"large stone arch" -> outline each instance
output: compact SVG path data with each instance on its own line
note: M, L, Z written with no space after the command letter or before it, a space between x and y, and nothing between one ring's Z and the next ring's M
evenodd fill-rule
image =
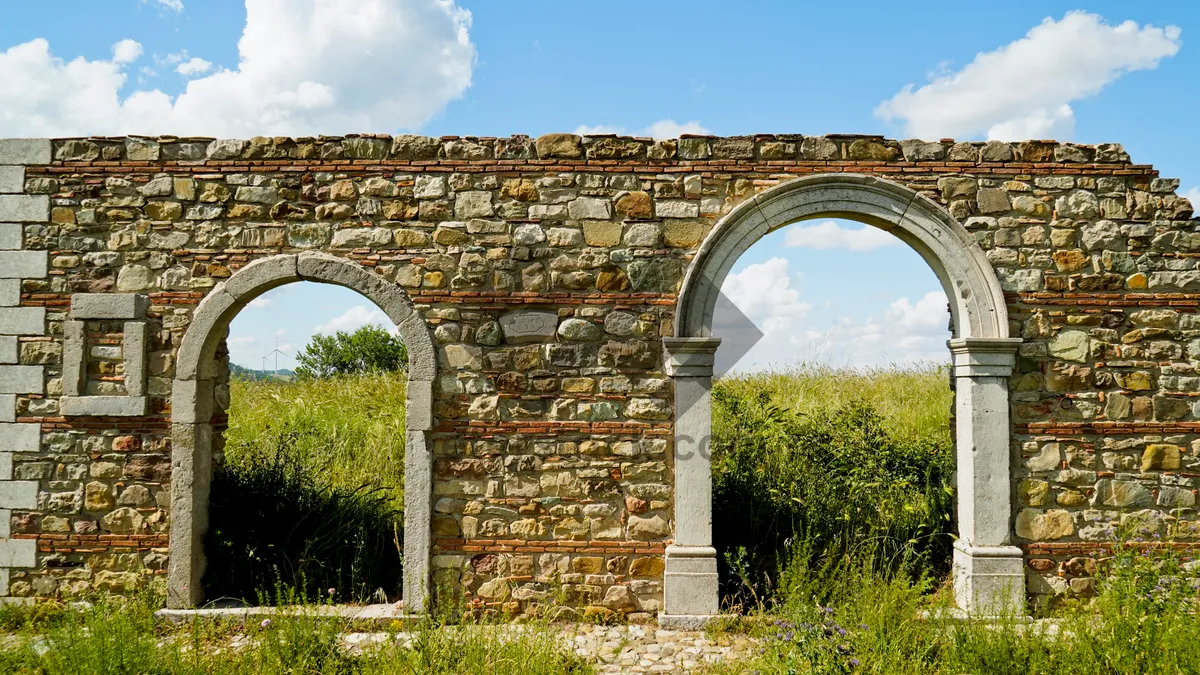
M678 297L674 337L664 340L667 364L675 383L675 538L667 553L663 620L678 624L697 623L718 611L716 560L711 537L710 393L715 352L721 340L711 335L714 308L723 281L738 258L764 235L787 224L818 217L841 217L855 220L892 232L920 254L938 276L949 299L955 333L949 344L953 357L956 394L959 536L955 546L955 590L960 607L976 613L1021 605L1025 597L1021 549L1012 545L1009 403L1007 381L1012 372L1019 339L1011 339L1001 284L988 260L971 235L935 202L904 186L876 177L853 174L822 174L781 183L742 202L718 222L700 246L686 274Z
M407 611L424 612L428 596L431 542L430 515L432 488L432 462L428 434L432 426L432 388L437 368L436 354L427 326L404 291L356 263L324 253L306 252L273 256L252 261L208 293L195 310L178 351L172 394L171 521L169 541L168 605L176 608L194 606L202 600L201 578L205 568L203 542L208 523L208 503L211 478L213 386L217 375L213 357L234 316L255 297L273 288L299 280L340 285L359 292L380 307L397 326L410 356L406 418L404 575L403 596Z

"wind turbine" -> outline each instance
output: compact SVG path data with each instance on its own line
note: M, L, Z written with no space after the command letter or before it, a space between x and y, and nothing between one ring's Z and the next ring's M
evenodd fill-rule
M268 355L275 355L275 364L274 375L278 376L279 372L278 359L279 355L287 356L287 354L278 348L278 335L275 339L276 346L273 351L268 353ZM266 358L264 355L264 363Z

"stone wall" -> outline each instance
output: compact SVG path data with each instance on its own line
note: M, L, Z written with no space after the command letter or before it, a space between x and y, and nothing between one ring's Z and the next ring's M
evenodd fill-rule
M169 543L171 390L177 352L198 302L251 260L315 250L356 262L406 293L434 336L439 367L433 394L432 586L460 589L470 598L515 612L563 592L571 602L636 616L661 610L664 547L672 540L673 396L660 341L672 335L679 283L705 235L734 206L776 183L815 173L864 173L906 186L936 201L975 237L1004 288L1012 336L1023 338L1011 391L1015 542L1026 552L1030 593L1089 592L1094 558L1114 527L1132 521L1162 536L1200 537L1194 478L1200 474L1200 233L1176 182L1132 162L1119 145L896 141L864 136L685 137L670 141L556 134L537 138L370 136L305 139L94 138L0 143L0 343L0 395L0 591L19 598L89 588L119 591L166 570ZM95 293L145 296L116 309ZM141 391L145 409L128 405ZM217 386L218 412L228 393Z

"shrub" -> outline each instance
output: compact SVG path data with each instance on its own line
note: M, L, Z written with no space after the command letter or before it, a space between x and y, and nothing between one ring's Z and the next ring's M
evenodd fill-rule
M300 378L324 378L337 376L392 372L406 368L408 360L407 350L400 338L377 326L368 324L351 333L339 331L332 336L317 334L296 358L299 364L295 372Z

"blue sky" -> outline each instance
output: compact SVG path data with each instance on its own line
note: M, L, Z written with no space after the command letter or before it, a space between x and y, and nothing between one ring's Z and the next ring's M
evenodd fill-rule
M876 133L898 138L1052 137L1086 143L1122 142L1134 158L1182 180L1182 192L1200 196L1200 125L1193 121L1200 106L1199 2L1033 2L976 3L619 2L597 3L400 0L113 0L101 3L63 0L54 4L6 3L0 17L0 136L187 132L219 136L416 131L427 134L491 135L596 129L655 135L701 130L713 133ZM751 368L803 359L857 365L944 358L945 312L937 280L914 253L854 224L812 222L791 226L764 239L741 259L726 290L768 335L741 366ZM292 354L315 331L377 319L363 299L339 288L298 286L276 290L234 321L231 346L235 361L253 367L279 341Z

